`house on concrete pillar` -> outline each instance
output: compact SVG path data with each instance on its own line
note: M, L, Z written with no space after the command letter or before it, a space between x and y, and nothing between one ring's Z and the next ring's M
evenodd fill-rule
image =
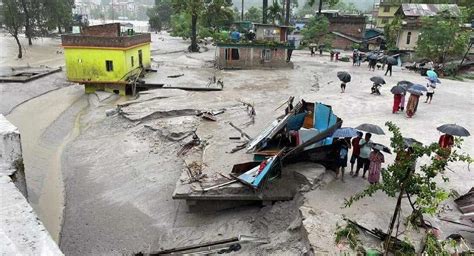
M215 59L217 67L225 69L242 69L265 68L293 68L293 64L291 61L291 56L292 52L295 48L294 44L294 40L288 40L288 26L283 26L267 24L253 24L253 34L250 38L247 34L238 38L232 37L232 33L239 33L235 31L231 33L231 39L227 39L217 43Z
M66 74L69 81L77 83L84 84L86 93L91 93L97 90L106 90L124 95L133 91L131 86L137 77L151 65L150 50L151 37L149 33L136 33L130 29L122 32L119 23L107 24L87 27L83 28L80 34L70 34L62 36L62 44L66 61Z

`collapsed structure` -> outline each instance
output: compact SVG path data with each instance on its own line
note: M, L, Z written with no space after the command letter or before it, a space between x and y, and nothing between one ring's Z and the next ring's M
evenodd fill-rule
M86 93L92 93L96 90L104 90L124 95L128 92L134 95L134 85L139 76L151 65L150 50L151 37L149 33L135 33L131 28L125 31L121 31L120 23L113 23L101 25L91 26L83 28L80 34L74 34L62 35L61 39L66 61L66 74L69 81L77 83L84 84Z
M266 202L286 200L292 200L297 191L293 173L284 171L284 166L296 162L307 161L319 163L329 168L333 168L335 159L332 155L335 151L332 135L342 124L342 120L333 113L331 106L320 103L311 103L303 100L293 107L290 99L285 114L274 121L255 138L245 142L247 153L253 154L253 161L235 164L228 176L222 175L221 170L214 170L225 178L212 179L210 174L204 174L199 178L190 177L188 169L184 171L177 183L173 199L185 199L191 206L197 201L261 201ZM198 181L202 189L197 189L191 184ZM250 137L242 131L241 132L244 137Z

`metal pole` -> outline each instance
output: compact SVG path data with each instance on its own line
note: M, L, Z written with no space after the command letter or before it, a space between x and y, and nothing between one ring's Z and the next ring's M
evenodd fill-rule
M318 12L320 16L322 11L322 6L323 0L319 0L319 11Z
M242 0L242 2L241 9L242 7L241 14L241 21L245 20L244 19L244 0Z
M289 25L290 17L290 8L291 0L286 0L286 8L285 21L285 25L289 26L287 25Z
M262 23L265 24L267 23L267 14L268 4L268 0L263 0L263 6L262 11L263 9L262 19Z

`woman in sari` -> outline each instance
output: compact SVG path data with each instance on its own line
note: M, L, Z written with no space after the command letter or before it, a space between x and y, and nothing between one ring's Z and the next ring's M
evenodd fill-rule
M369 169L368 180L370 184L375 184L379 182L381 169L381 165L384 161L384 155L377 149L375 149L370 153L369 158L370 162Z
M393 114L397 113L399 109L402 98L402 94L394 94L394 101L392 111Z
M406 112L408 117L411 118L415 113L416 112L419 99L419 95L414 94L410 94L406 108Z

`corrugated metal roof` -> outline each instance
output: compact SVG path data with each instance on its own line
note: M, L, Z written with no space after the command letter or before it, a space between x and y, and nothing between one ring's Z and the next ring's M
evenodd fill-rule
M434 16L443 11L447 11L453 16L458 16L460 15L460 11L459 7L455 4L402 4L401 9L404 15L407 16Z

